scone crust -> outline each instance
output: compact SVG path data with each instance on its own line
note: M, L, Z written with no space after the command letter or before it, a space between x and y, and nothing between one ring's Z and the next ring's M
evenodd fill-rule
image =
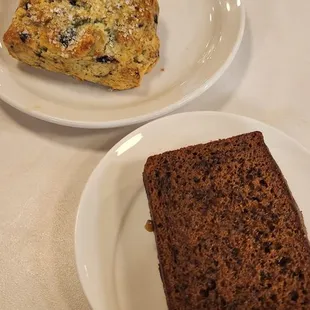
M86 80L120 90L127 89L139 86L144 74L150 71L158 61L160 43L156 32L157 28L159 8L157 0L21 0L8 30L4 35L4 42L10 54L18 60L34 67L41 68L51 71L65 73L81 80Z

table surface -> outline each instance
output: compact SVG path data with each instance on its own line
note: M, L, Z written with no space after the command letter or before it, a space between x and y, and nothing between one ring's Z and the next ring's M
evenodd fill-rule
M122 137L135 128L90 131L81 129L65 128L34 119L19 112L0 102L0 247L0 309L5 310L26 310L61 309L86 310L90 308L81 288L75 267L74 252L74 225L80 195L89 176L104 154ZM308 15L310 8L310 0L244 0L247 10L247 22L245 34L240 50L233 64L221 79L206 93L181 111L200 110L216 110L240 114L261 120L280 129L310 149L310 41L306 34L310 26Z

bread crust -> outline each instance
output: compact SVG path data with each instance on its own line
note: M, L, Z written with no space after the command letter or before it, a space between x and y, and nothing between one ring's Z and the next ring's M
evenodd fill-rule
M150 71L158 61L160 43L156 32L158 20L159 8L157 0L57 0L21 0L12 22L3 39L6 47L11 55L18 60L34 67L41 68L51 71L63 73L74 77L80 80L85 80L104 85L114 89L122 90L139 86L144 75Z
M146 162L143 177L156 239L160 268L169 310L232 309L310 309L310 246L295 201L281 172L264 142L263 136L259 131L222 140L189 147L152 156Z

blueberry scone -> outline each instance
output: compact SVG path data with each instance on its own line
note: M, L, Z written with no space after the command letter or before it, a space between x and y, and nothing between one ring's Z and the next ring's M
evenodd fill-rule
M139 86L144 75L153 68L159 57L159 39L156 32L157 28L159 8L157 0L21 0L19 6L16 11L11 25L4 35L4 42L10 54L18 60L34 67L42 68L51 71L64 73L79 79L89 81L107 86L111 88L121 90L133 88Z

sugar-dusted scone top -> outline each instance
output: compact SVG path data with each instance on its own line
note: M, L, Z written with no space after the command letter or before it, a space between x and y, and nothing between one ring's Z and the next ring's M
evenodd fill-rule
M15 58L32 66L71 75L81 80L86 80L108 86L115 89L127 89L139 86L144 74L150 71L156 63L159 57L159 41L156 31L158 20L158 13L159 9L157 0L22 0L15 13L12 23L4 36L4 42L10 54Z

